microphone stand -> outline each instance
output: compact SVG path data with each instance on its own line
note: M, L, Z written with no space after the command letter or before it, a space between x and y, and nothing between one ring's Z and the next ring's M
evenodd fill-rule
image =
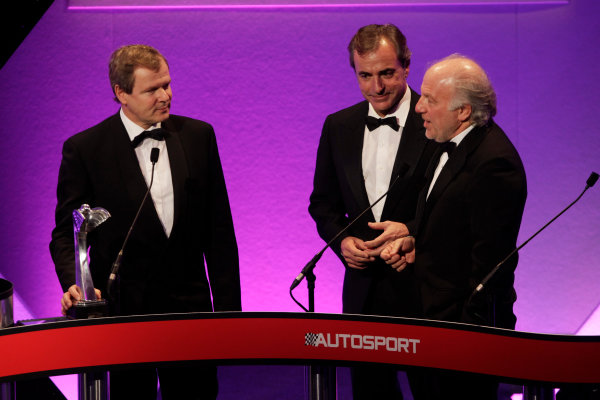
M159 157L159 148L154 147L151 151L150 160L152 164L150 183L131 225L130 226L125 238L122 246L112 266L107 284L107 296L113 306L112 311L118 315L120 311L120 286L119 271L121 264L124 250L144 205L147 199L150 194L153 183L155 166Z
M390 185L387 191L372 204L364 210L330 240L319 253L318 253L307 263L298 276L294 279L289 292L293 300L305 311L311 313L315 312L314 294L316 277L314 273L314 269L317 263L328 248L361 217L387 196L400 177L405 175L409 168L408 164L403 164L399 172ZM306 367L307 392L309 400L336 400L336 371L335 367L326 366L313 364ZM308 309L295 299L292 292L305 277L306 277L308 293Z
M309 400L336 400L337 396L337 386L336 367L327 365L309 364L305 369L305 379L307 383L306 389ZM315 313L315 308L314 293L316 277L313 271L314 265L305 275L307 283L308 293L308 312Z
M513 250L492 269L477 286L473 291L465 304L468 313L475 317L485 321L485 317L481 316L475 309L473 302L475 298L482 295L484 289L489 282L498 272L505 263L509 260L534 238L581 199L581 198L589 188L593 187L598 180L599 176L596 172L592 172L586 182L586 186L576 199L524 242ZM494 293L488 293L489 298L487 300L488 304L488 315L490 319L491 326L496 326L495 297ZM524 400L537 400L538 396L525 394ZM472 307L471 311L468 310Z
M599 177L599 176L596 172L592 172L586 182L586 186L579 196L564 209L524 242L512 251L490 271L473 292L469 301L476 295L481 292L492 277L496 274L503 264L507 262L510 258L553 222L569 209L577 202L578 202L585 192L595 184Z
M365 213L369 211L385 197L386 197L397 182L399 178L405 175L409 168L408 164L403 164L399 172L389 186L388 190L373 203L364 210L330 240L327 243L320 252L315 255L305 266L299 274L294 280L290 288L290 295L295 302L306 312L314 312L314 282L316 278L313 271L317 263L325 252L335 241L361 218ZM292 292L300 283L306 277L309 294L309 309L306 308L294 298ZM311 275L312 285L309 281L309 275ZM313 303L311 311L311 299Z

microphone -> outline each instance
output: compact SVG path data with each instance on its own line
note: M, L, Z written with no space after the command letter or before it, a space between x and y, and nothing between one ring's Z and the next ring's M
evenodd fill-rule
M471 295L468 303L470 303L472 298L483 290L485 286L501 267L505 263L516 253L547 227L578 201L588 189L594 186L599 177L598 173L592 172L588 179L587 179L585 188L577 198L558 214L522 244L511 252L490 271L487 275L475 289Z
M390 185L387 191L372 204L370 205L364 210L345 227L340 231L326 244L324 248L311 259L305 266L300 273L294 280L290 288L290 291L297 287L307 274L313 270L317 263L324 253L331 245L336 240L354 224L359 219L367 212L373 208L377 204L385 197L386 197L398 180L406 174L409 168L409 164L403 163L398 173Z
M150 160L153 165L150 187L152 184L152 183L154 168L155 165L158 160L159 156L159 148L154 147L151 150Z
M139 216L143 206L147 198L150 193L153 182L154 173L155 165L158 160L159 156L159 148L151 148L150 160L152 164L151 178L150 183L147 190L130 227L120 250L117 257L112 266L107 285L107 294L109 298L113 298L113 291L114 283L118 274L119 269L121 264L124 249L126 245Z
M587 179L586 184L586 190L591 187L593 187L598 180L599 176L599 174L595 172L592 172L589 178Z

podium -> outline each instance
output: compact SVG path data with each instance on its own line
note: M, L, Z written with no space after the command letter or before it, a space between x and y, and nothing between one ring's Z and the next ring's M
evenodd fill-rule
M348 365L356 363L374 363L396 365L405 368L434 368L474 373L498 377L502 381L522 384L534 388L539 385L600 384L600 336L578 336L529 333L457 323L402 318L310 313L223 312L217 313L168 314L71 320L28 326L11 327L0 330L0 348L2 352L0 367L0 383L26 378L103 370L118 367L172 363L201 360L223 364L249 363L258 364L311 364Z

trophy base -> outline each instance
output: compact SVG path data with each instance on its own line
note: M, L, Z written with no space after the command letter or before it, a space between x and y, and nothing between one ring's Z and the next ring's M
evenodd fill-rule
M67 311L67 317L71 319L87 319L92 318L105 317L109 315L108 304L107 300L101 299L103 300L83 300L78 302L71 307Z

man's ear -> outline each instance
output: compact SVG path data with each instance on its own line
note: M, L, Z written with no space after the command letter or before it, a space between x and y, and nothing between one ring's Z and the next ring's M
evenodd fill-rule
M469 104L464 104L457 110L459 111L458 115L458 119L462 122L464 122L468 121L471 117L472 111L472 106Z
M114 88L114 92L117 99L121 104L126 104L127 102L126 94L124 90L117 84L115 84Z

